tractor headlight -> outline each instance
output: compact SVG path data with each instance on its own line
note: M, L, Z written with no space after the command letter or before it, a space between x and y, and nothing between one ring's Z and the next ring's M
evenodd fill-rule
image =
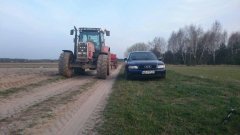
M138 69L138 66L128 66L128 69Z
M160 69L165 69L165 65L157 65L157 68Z

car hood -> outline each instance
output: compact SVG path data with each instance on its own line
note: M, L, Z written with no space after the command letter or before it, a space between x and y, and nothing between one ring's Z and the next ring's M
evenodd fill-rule
M161 61L157 60L134 60L132 61L128 61L127 64L130 65L143 65L147 64L154 65L161 65L165 64Z

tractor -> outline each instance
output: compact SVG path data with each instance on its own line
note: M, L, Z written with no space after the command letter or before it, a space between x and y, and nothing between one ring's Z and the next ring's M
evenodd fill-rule
M110 36L110 31L106 30L103 30L99 28L85 28L85 27L77 29L74 25L74 29L70 30L70 35L74 35L74 40L73 38L74 46L74 53L70 50L61 50L63 51L60 55L58 64L59 74L64 76L67 77L72 77L74 73L75 74L79 74L85 72L86 69L94 70L98 70L96 76L101 79L106 79L107 77L110 73L111 60L110 47L106 46L105 43L104 35L109 36Z

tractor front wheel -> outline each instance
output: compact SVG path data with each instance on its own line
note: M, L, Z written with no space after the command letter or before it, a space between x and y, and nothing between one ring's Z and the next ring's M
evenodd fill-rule
M101 79L106 79L107 78L108 70L108 55L101 54L98 56L97 67L97 77Z
M73 54L69 52L62 52L59 59L58 70L59 68L59 74L64 76L67 77L72 77L73 73L73 68L70 67L70 65L73 59Z

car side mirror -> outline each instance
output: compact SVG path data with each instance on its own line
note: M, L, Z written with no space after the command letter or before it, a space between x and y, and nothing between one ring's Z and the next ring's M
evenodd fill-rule
M106 30L106 36L110 36L110 31Z
M159 57L158 60L161 61L164 59L161 57Z
M124 58L124 62L127 62L127 58Z
M70 30L70 35L73 35L74 34L74 30L72 30L74 29Z

